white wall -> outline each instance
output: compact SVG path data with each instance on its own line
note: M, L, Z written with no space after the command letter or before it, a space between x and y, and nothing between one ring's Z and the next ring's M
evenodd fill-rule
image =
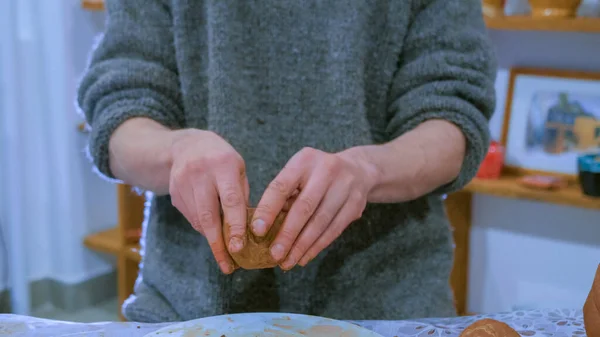
M581 308L587 295L597 266L600 261L600 212L518 200L510 200L478 195L474 197L473 226L471 241L471 265L468 310L474 312L491 312L511 310L521 308L540 308L544 307ZM497 83L498 102L496 112L491 123L492 133L495 139L499 138L503 118L508 80L508 70L512 66L545 67L600 71L600 35L568 33L491 31L490 34L496 47L500 65Z
M27 274L30 281L48 277L67 283L75 283L112 270L114 261L84 248L82 242L85 235L114 226L116 219L116 203L114 187L93 174L84 153L86 137L77 131L77 124L82 121L75 111L74 96L78 79L84 68L87 55L96 35L103 30L103 13L91 13L81 9L78 1L49 0L41 2L34 0L18 0L17 5L16 42L14 47L19 57L17 64L11 65L18 69L20 83L6 83L11 86L18 86L17 108L2 113L17 115L21 123L20 129L15 131L20 135L19 150L21 158L11 158L19 161L23 177L18 191L0 190L4 198L21 195L23 204L22 223L6 224L13 226L21 226L25 232L27 251Z

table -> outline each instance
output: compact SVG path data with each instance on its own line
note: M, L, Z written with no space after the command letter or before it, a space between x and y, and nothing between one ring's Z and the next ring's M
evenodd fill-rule
M350 321L387 337L415 337L419 336L436 337L457 337L464 328L477 320L484 318L492 318L505 322L513 327L523 336L568 337L586 337L581 310L574 310L548 309L546 310L518 311L488 315L467 316L452 318L430 319L421 319L398 321ZM146 324L127 322L77 323L54 321L24 316L0 314L0 336L37 337L61 337L72 336L107 337L140 337L171 324L166 323L156 324Z

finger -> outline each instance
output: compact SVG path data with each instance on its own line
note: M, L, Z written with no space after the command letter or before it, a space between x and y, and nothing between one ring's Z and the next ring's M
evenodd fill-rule
M244 246L246 242L246 222L247 208L244 199L245 197L244 188L240 178L240 173L234 170L225 170L217 171L216 182L220 201L223 212L224 222L229 225L229 242L226 243L231 253L239 252Z
M188 178L184 177L178 173L171 174L169 195L171 196L171 202L173 206L179 210L190 223L195 230L204 235L204 234L199 221L196 215L194 203L194 195L192 186Z
M346 184L334 182L329 189L314 214L301 232L297 239L293 244L291 249L285 260L280 265L283 270L290 270L295 266L310 248L329 226L345 204L348 198L348 192L349 188Z
M219 200L216 188L207 178L202 184L193 184L195 211L196 216L194 222L198 222L206 238L216 260L221 270L227 274L233 272L233 262L225 246L223 237L220 212L219 207Z
M245 171L244 171L241 176L241 182L243 187L244 195L244 199L246 206L249 205L249 201L250 191L248 179L246 174Z
M304 174L304 168L298 169L286 166L275 178L268 186L260 200L255 211L252 222L252 229L255 235L260 236L264 236L269 230L278 214L281 212L287 200L299 186Z
M335 217L329 226L303 256L298 264L303 267L313 259L323 250L331 244L334 240L338 238L349 225L351 223L359 218L363 211L366 203L358 198L349 197L347 201Z
M288 211L292 208L291 207L297 198L299 191L297 188L288 199L284 205L282 210L285 212L290 212Z
M275 261L280 261L286 257L293 244L302 230L307 224L324 197L332 182L332 178L326 171L318 170L311 175L306 185L301 191L286 217L271 247L271 255Z

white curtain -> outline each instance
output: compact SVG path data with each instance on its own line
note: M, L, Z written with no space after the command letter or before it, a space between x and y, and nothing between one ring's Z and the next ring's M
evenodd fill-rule
M26 315L30 314L29 280L50 277L53 271L69 268L63 256L73 253L69 240L81 242L75 229L83 223L83 210L75 210L79 204L71 202L82 198L69 152L77 136L74 123L72 83L67 65L70 61L66 44L67 10L74 5L62 0L1 0L0 6L1 98L0 114L1 138L0 148L2 175L0 200L3 204L1 217L6 230L9 250L10 284L13 313Z

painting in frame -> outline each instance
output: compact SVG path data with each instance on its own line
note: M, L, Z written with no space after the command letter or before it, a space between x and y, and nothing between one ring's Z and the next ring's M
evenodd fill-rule
M505 171L522 174L536 173L563 176L575 179L577 172L577 156L583 153L591 153L600 151L600 73L560 70L519 68L511 69L501 143L506 147Z

